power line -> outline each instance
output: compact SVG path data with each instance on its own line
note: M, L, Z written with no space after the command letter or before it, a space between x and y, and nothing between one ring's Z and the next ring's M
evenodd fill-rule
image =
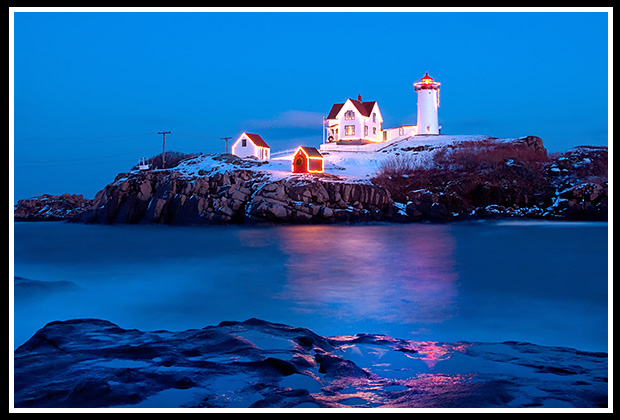
M39 164L40 163L47 163L64 162L68 160L74 161L97 160L101 158L105 158L132 155L140 153L145 153L146 151L144 148L143 150L128 152L120 153L109 155L94 155L90 157L78 158L71 158L47 160L35 161L31 161L31 163ZM149 153L153 151L153 149L149 149Z
M53 167L58 166L70 166L95 163L100 162L104 159L115 158L123 156L153 154L154 156L157 152L152 149L147 151L145 150L121 153L109 155L94 155L90 157L80 158L71 158L37 161L25 161L22 163L17 163L17 158L14 167L17 168ZM111 160L120 162L126 160Z
M49 137L15 137L15 141L52 141L57 142L61 141L66 142L90 141L113 140L119 140L134 137L142 137L151 136L153 133L142 133L138 134L130 134L111 136L96 136L88 137L90 136L70 137L55 138Z
M14 141L21 141L25 142L30 141L77 142L86 141L108 141L121 140L133 137L145 137L152 136L152 133L139 133L137 134L127 134L111 136L89 136L67 137L37 137L15 136ZM175 131L175 138L191 138L209 141L213 141L217 139L216 135L202 134Z
M101 162L105 159L112 159L105 162L123 162L127 160L114 160L114 158L133 155L152 156L159 154L153 149L145 150L146 149L105 155L94 154L88 157L68 157L61 159L51 159L31 161L14 158L13 167L18 169L37 168L65 166L72 166L87 165ZM143 134L131 134L112 136L85 137L62 138L63 141L76 141L93 140L124 139L130 137L137 137L152 136L152 134L145 133ZM218 137L207 135L202 135L191 133L177 133L175 130L175 137L196 138L206 140L208 145L212 143ZM170 131L157 132L163 135L162 150L163 166L165 169L165 134L170 134ZM224 139L226 142L226 152L228 152L228 141L232 137L220 137L220 140ZM52 138L40 138L41 140L54 141ZM36 140L36 138L21 139L19 140Z

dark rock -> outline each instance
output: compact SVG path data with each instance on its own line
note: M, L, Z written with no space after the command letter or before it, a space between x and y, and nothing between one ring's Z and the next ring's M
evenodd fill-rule
M535 136L527 136L527 137L513 141L513 145L519 147L517 146L522 146L528 148L536 154L541 155L546 158L547 154L547 151L543 144L543 140L539 137Z
M345 218L353 221L380 220L392 202L388 191L372 184L354 184L338 183L303 177L294 177L272 182L265 180L264 174L245 170L235 170L202 177L184 177L173 171L141 172L120 176L95 196L90 206L72 220L87 223L130 223L192 224L251 223L323 223L341 220L335 210L357 208Z
M426 220L436 222L445 222L451 219L447 205L443 201L440 195L427 190L417 190L409 193L407 197L408 201L406 212L410 218L417 221Z
M273 369L279 373L284 376L288 376L299 372L295 365L287 361L272 357L268 357L264 360L259 362L251 362L251 365L254 367L266 368Z
M50 322L14 352L14 399L16 407L48 408L69 407L138 407L160 401L160 407L371 407L471 407L504 408L543 406L551 408L556 405L583 408L607 406L607 354L515 342L493 343L438 343L403 340L383 335L363 334L325 338L306 329L254 319L242 322L223 321L219 325L179 332L127 330L103 320L85 319ZM172 390L180 391L173 400L150 400Z
M91 200L85 198L80 194L72 194L66 193L59 196L45 194L41 196L28 199L19 200L14 210L14 221L51 221L68 220L82 212L84 208L90 205Z
M370 374L366 371L360 368L352 362L341 358L332 354L322 353L318 353L315 355L315 359L319 365L318 372L333 377L342 376L360 378L358 377L369 378Z

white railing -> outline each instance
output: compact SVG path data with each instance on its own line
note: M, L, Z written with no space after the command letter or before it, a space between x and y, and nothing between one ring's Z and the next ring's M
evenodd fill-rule
M275 160L291 156L296 150L297 149L286 149L288 150L283 150L271 153L270 157L273 161L275 158Z
M396 143L407 139L412 137L408 135L395 138L384 142L364 144L365 145L351 145L345 144L325 143L320 146L320 151L324 151L353 152L377 152Z

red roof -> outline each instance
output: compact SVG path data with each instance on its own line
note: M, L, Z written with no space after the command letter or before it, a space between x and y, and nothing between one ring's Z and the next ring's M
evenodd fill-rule
M377 101L372 101L364 102L352 99L349 99L360 113L364 116L369 117ZM344 102L339 104L334 104L328 115L326 119L335 119L338 114L344 105Z
M434 90L439 88L440 84L440 83L434 81L434 79L428 75L428 72L426 72L424 77L419 81L413 84L416 91L420 90L421 89L432 89Z
M423 82L428 83L432 83L434 81L428 74L428 72L427 71L425 75L422 79Z
M334 104L331 109L326 119L335 119L337 115L343 107L344 103L339 103L341 104Z
M322 158L323 156L317 149L313 147L303 146L299 146L299 148L297 149L302 149L308 157L318 157Z
M256 146L261 147L270 148L264 140L258 134L244 133L242 134L245 134L255 145Z

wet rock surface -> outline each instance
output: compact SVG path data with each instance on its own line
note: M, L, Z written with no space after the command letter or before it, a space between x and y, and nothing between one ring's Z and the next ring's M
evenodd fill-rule
M49 323L14 352L15 407L294 407L298 408L341 407L607 407L607 353L585 352L569 348L545 347L523 342L484 343L443 343L403 340L382 335L366 334L338 337L322 337L307 329L253 319L242 322L226 321L214 326L178 332L125 329L107 321L95 319L79 319Z

